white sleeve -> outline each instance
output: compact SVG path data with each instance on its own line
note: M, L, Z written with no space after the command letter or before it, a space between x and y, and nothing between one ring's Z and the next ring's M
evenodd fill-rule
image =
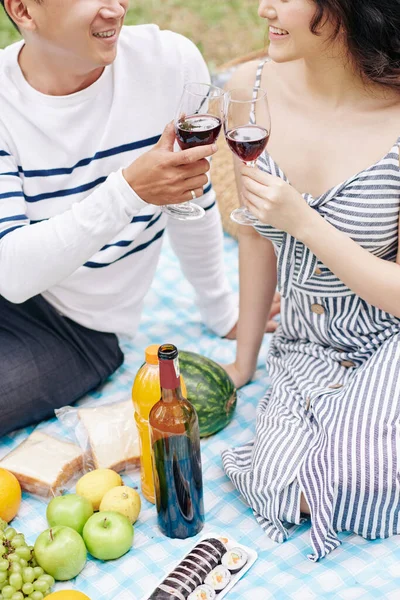
M133 191L124 178L121 171L112 174L95 191L63 213L40 223L31 224L26 214L26 205L21 181L15 160L6 150L0 150L0 294L10 301L16 303L21 303L57 284L69 276L89 259L131 221L132 217L146 205Z
M228 282L224 265L223 246L223 234L220 215L216 202L215 193L209 181L204 190L204 195L196 201L200 205L205 209L206 213L203 218L195 221L181 221L170 217L167 228L173 249L178 257L185 276L194 288L197 302L203 320L207 326L220 336L226 335L238 321L238 302ZM194 44L184 38L183 54L185 67L185 81L203 82L208 83L210 79L207 67L200 53Z

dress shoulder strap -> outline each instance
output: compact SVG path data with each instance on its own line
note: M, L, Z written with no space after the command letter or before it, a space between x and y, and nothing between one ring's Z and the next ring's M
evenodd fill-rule
M270 61L270 57L266 57L261 60L257 68L255 81L253 91L253 101L256 101L258 91L260 88L261 80L262 76L263 68L266 63ZM250 123L255 125L255 102L252 105L250 116Z
M254 88L257 91L260 87L263 69L265 64L270 61L270 57L264 57L260 62L257 68L255 81Z

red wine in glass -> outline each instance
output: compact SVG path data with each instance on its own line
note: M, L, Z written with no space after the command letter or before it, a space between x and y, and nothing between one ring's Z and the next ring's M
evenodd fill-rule
M176 138L179 145L182 150L188 149L193 147L213 144L217 139L221 130L222 124L221 118L212 115L204 114L197 114L183 118L177 123L176 132Z
M241 161L248 163L255 161L263 152L269 140L269 132L263 127L256 125L246 125L229 130L226 135L226 139L231 151L235 153Z
M271 127L271 120L266 91L258 87L232 89L226 93L224 104L224 127L225 137L229 148L242 162L251 167L256 168L256 161L264 151L269 140ZM239 224L252 226L258 223L258 219L244 205L231 212L231 219Z
M222 127L224 91L214 85L193 82L189 82L184 87L183 93L177 109L174 121L176 140L181 150L186 151L198 146L212 145L216 140ZM205 214L205 210L194 202L189 201L178 204L172 204L162 207L162 211L173 218L183 220L191 220L202 218ZM193 198L195 200L195 191L189 189Z

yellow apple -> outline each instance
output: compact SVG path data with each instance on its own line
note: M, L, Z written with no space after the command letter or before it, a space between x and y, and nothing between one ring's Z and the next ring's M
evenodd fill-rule
M132 524L135 523L139 515L141 508L141 499L139 493L135 490L127 486L119 486L108 491L103 498L100 505L100 512L107 511L117 512L127 517Z
M119 474L112 470L108 469L97 469L87 473L79 479L76 485L76 494L88 499L92 504L94 511L97 511L104 496L108 491L117 486L122 486L123 482Z

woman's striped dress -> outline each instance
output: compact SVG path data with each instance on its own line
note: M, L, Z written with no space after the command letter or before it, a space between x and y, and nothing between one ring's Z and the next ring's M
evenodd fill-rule
M286 233L266 225L255 228L273 242L278 258L278 282L282 295L281 323L272 340L267 363L271 384L266 395L259 404L254 442L222 453L226 472L253 510L257 520L272 540L283 542L289 534L284 523L300 523L300 497L303 492L311 511L311 540L314 552L308 557L314 561L323 557L339 545L337 531L351 531L370 539L383 538L400 532L400 319L370 305L352 292L302 244ZM359 173L317 198L305 193L303 198L329 222L370 252L384 260L396 261L400 198L399 139L378 163ZM287 181L286 176L266 152L259 161L258 167ZM256 77L259 85L262 64Z

